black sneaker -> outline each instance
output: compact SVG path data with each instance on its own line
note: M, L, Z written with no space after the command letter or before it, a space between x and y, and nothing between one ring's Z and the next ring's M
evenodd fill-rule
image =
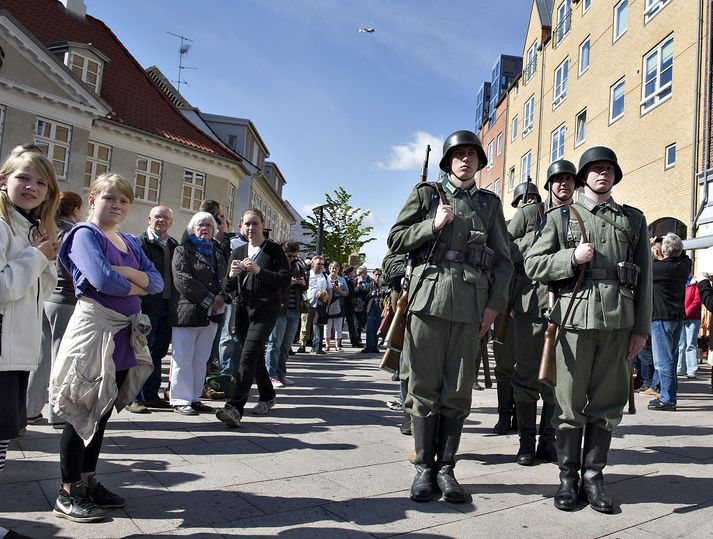
M94 504L102 508L120 508L126 506L126 500L122 497L110 491L99 482L96 482L90 490L89 488L89 495Z
M94 522L100 521L106 519L106 513L96 505L92 501L85 493L72 495L61 487L53 510L53 514L58 517L81 523Z

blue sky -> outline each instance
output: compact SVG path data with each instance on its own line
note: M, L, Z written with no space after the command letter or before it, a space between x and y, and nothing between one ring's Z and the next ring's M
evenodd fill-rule
M432 143L430 179L436 179L442 140L455 129L473 129L475 93L483 80L489 80L492 67L500 53L520 55L531 8L531 0L486 1L482 0L262 0L86 0L89 14L104 21L144 67L156 65L171 79L177 78L179 40L166 32L188 36L195 41L183 64L199 68L182 72L189 84L180 88L188 100L205 112L252 119L287 181L284 197L304 215L341 184L352 196L353 206L372 211L369 220L377 240L365 246L368 267L379 266L386 251L386 235L419 175L426 143ZM374 27L375 33L358 33L360 27Z

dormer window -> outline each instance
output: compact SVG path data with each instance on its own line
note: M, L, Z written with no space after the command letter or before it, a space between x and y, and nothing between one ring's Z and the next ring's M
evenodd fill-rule
M102 77L105 65L110 60L91 44L78 43L74 42L55 43L47 46L88 88L99 96L101 92Z
M69 67L75 74L97 94L99 95L102 70L102 63L79 53L73 50L70 55Z

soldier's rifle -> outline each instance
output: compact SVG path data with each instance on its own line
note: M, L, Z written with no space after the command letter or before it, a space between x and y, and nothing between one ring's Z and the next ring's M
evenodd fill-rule
M380 364L380 369L393 373L399 371L400 357L402 352L405 335L406 323L406 317L409 298L408 291L413 265L413 260L410 255L406 262L405 273L402 281L401 292L394 308L394 315L390 326L384 341L386 348L384 355ZM431 149L430 145L427 145L425 157L420 177L421 182L427 182L429 157Z
M538 381L547 387L554 388L556 385L556 346L561 338L566 324L576 299L576 295L580 290L584 279L587 263L578 265L577 279L568 305L559 327L551 320L551 313L557 298L557 293L551 285L548 290L548 305L549 309L548 320L548 325L545 334L545 338L538 375ZM578 211L570 205L567 210L574 214L579 225L581 236L581 242L588 243L586 232L582 218Z

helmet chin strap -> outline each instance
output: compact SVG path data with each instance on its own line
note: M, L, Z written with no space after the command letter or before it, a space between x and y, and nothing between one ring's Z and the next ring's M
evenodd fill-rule
M603 191L599 191L590 186L588 182L585 182L585 185L591 190L595 193L599 195L604 195L610 192L613 187L613 183L611 184L609 188Z

